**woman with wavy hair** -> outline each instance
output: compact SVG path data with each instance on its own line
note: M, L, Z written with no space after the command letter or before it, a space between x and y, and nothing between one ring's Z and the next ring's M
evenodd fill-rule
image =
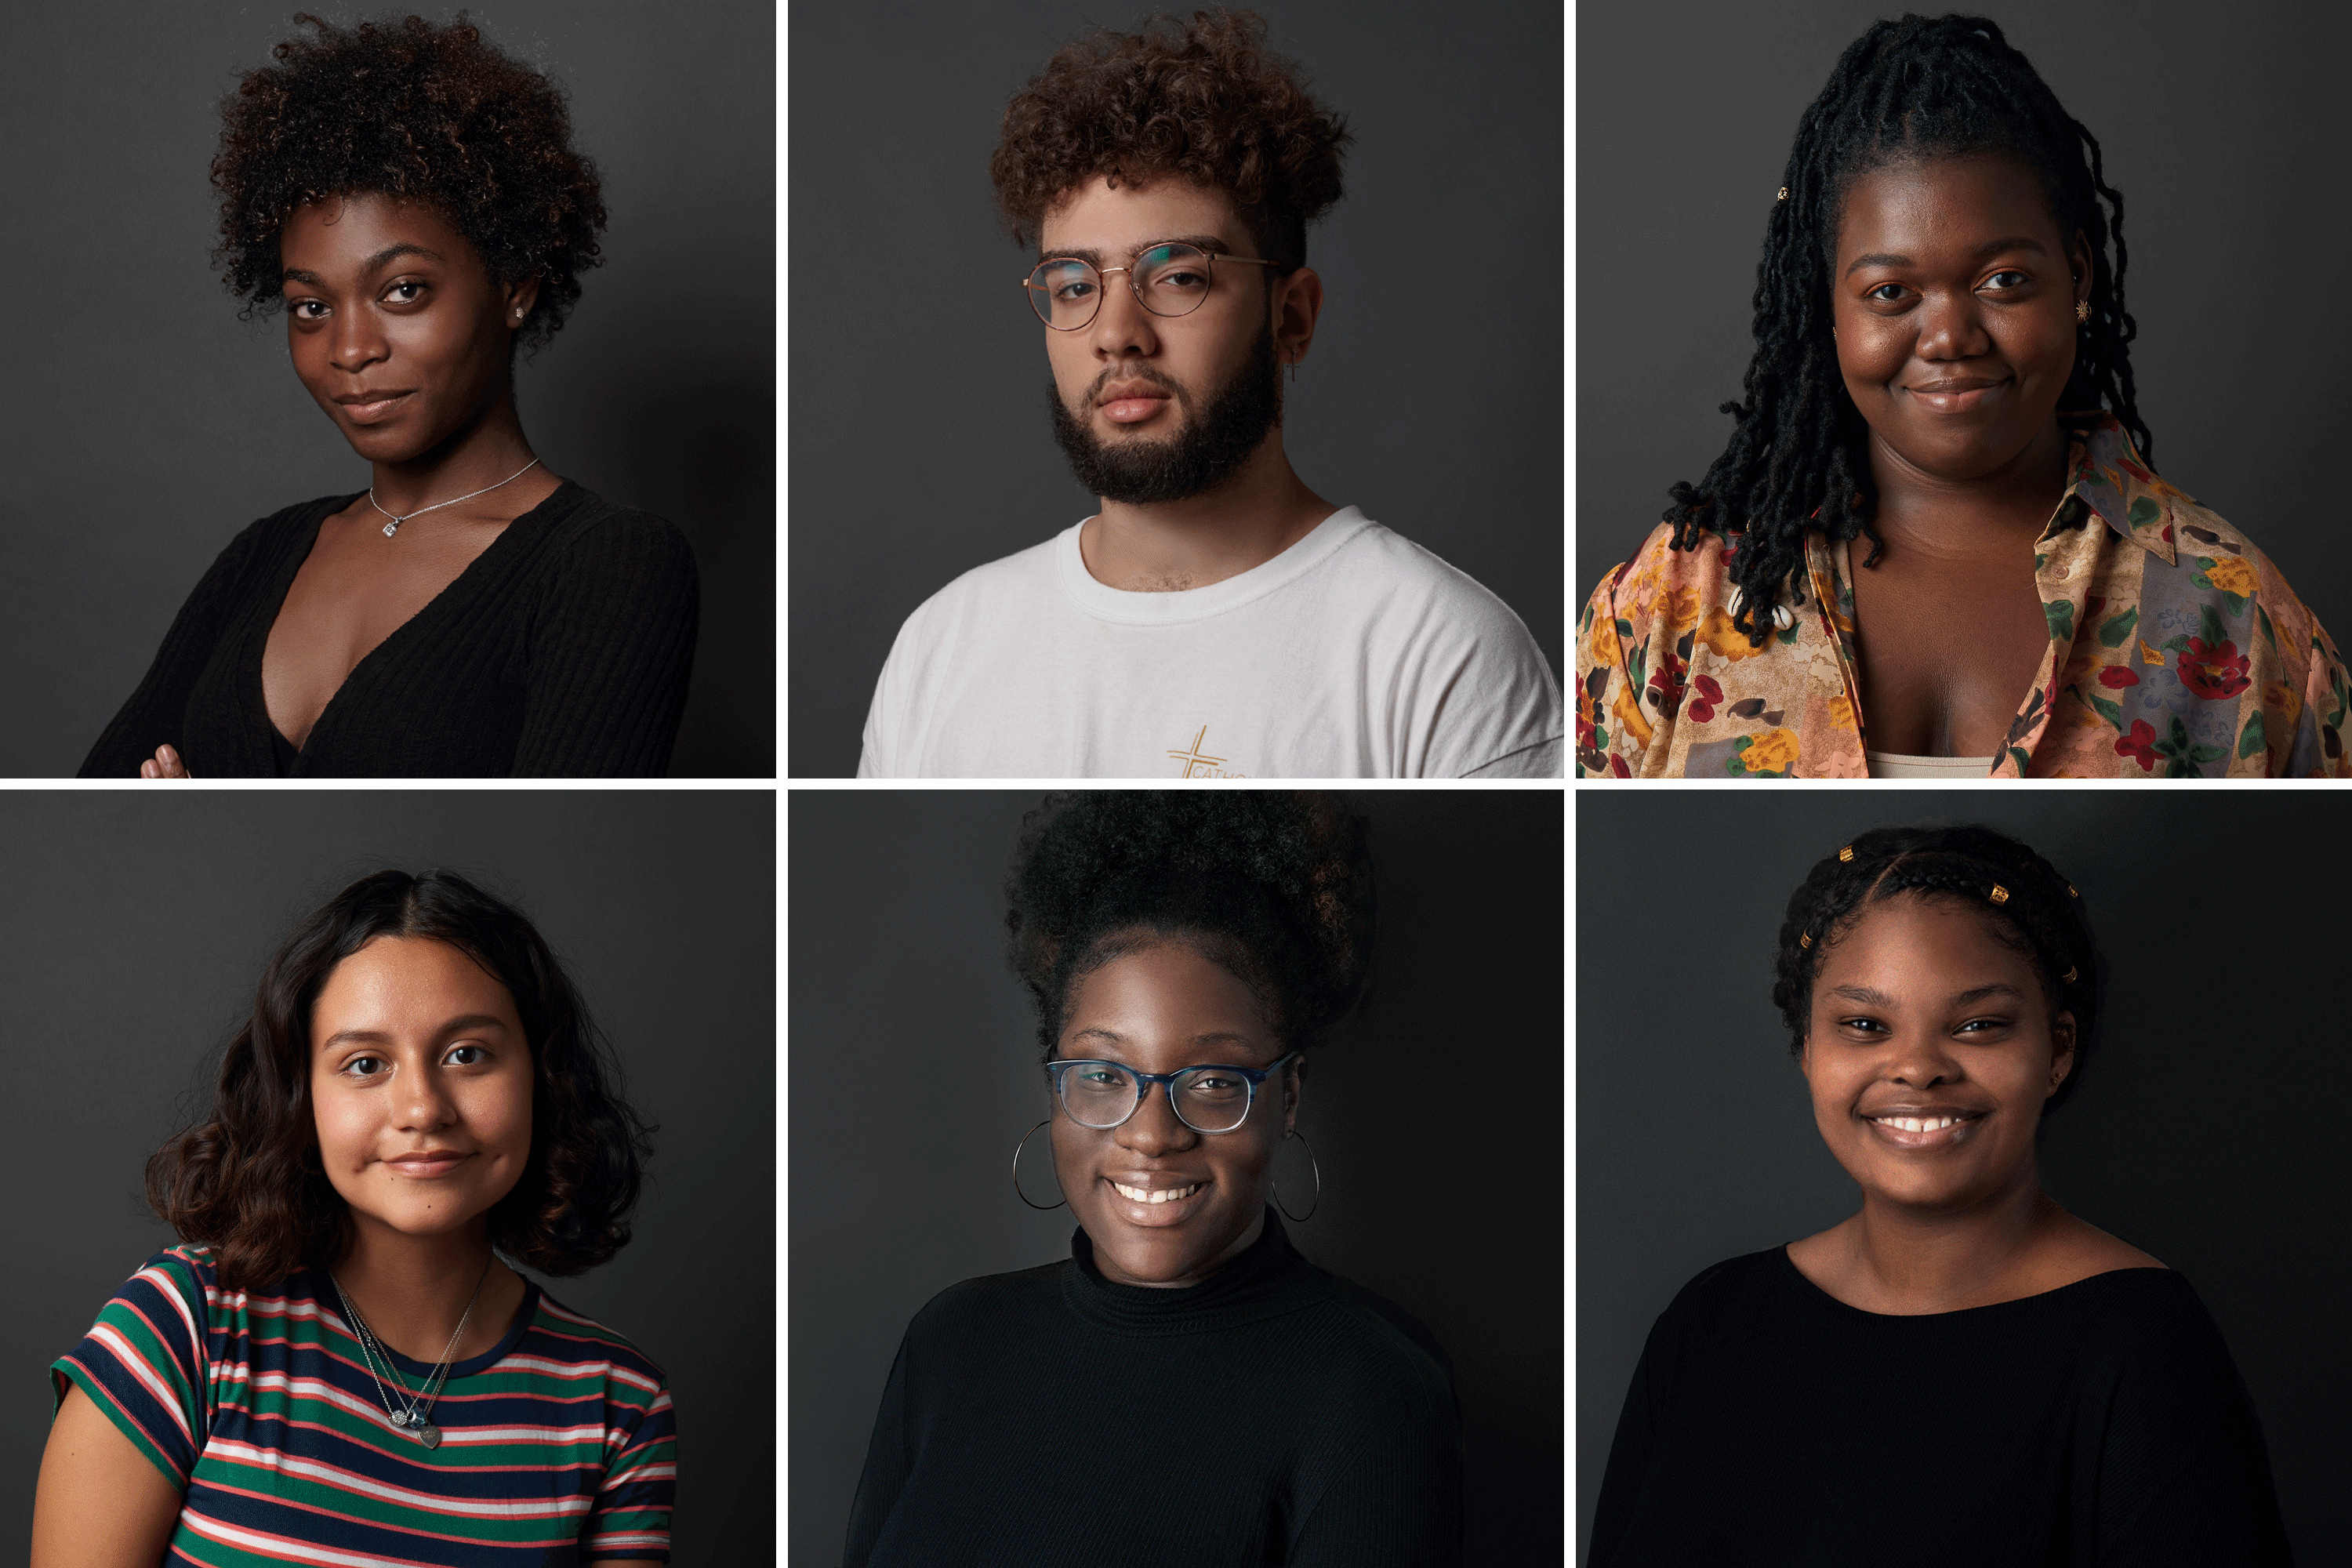
M57 1414L40 1471L32 1547L35 1566L106 1564L393 1562L457 1565L666 1563L675 1476L673 1409L664 1373L624 1338L558 1302L501 1258L563 1277L607 1261L628 1240L648 1131L622 1097L583 1004L543 939L520 912L455 874L383 871L352 884L296 926L268 965L249 1019L224 1053L210 1113L149 1160L147 1199L184 1239L149 1259L103 1309L87 1338L51 1367Z
M1461 1561L1461 1439L1450 1363L1427 1329L1392 1304L1305 1259L1278 1216L1311 1218L1320 1187L1307 1150L1276 1182L1276 1152L1296 1137L1309 1058L1362 992L1372 940L1373 889L1361 824L1337 801L1280 794L1148 792L1057 796L1029 816L1007 884L1012 963L1037 1006L1037 1056L1029 1063L1051 1158L1023 1171L1024 1136L1014 1147L1014 1191L1034 1208L1067 1207L1077 1226L1066 1260L953 1285L924 1306L907 1329L876 1419L850 1526L845 1568L899 1568L944 1563L1187 1568L1204 1563L1430 1567ZM878 1073L877 1094L921 1092L903 1073Z
M464 19L440 26L415 17L342 28L300 15L311 31L284 43L228 97L212 179L220 199L218 259L247 313L283 310L294 374L371 473L365 490L310 500L261 518L231 541L184 605L144 678L88 755L83 776L614 776L664 773L683 709L697 623L697 579L689 545L668 521L603 500L547 468L525 435L515 403L513 358L547 345L576 303L606 217L595 166L572 147L569 116L557 84L493 47Z
M2136 401L2121 195L2105 180L2100 145L1990 19L1953 15L1876 22L1846 50L1801 121L1770 211L1754 298L1754 350L1727 443L1698 483L1677 483L1662 523L1593 589L1577 632L1578 777L2262 777L2346 774L2347 671L2329 636L2247 535L2155 472L2153 438Z
M2154 1256L2068 1212L2042 1187L2038 1153L2047 1120L2075 1093L2095 1052L2106 977L2081 890L2032 847L1982 826L1877 828L1823 856L1787 901L1772 990L1822 1143L1860 1190L1858 1210L1820 1233L1710 1266L1687 1283L1654 1323L1624 1400L1591 1528L1591 1568L1895 1562L1934 1568L1990 1565L2282 1568L2291 1560L2257 1413L2217 1325L2189 1284ZM1727 1141L1726 1178L1742 1179Z

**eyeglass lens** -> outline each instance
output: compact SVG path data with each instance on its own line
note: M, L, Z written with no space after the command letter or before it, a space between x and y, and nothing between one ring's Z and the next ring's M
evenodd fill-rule
M1206 253L1190 244L1171 243L1153 247L1136 257L1131 274L1138 297L1147 310L1164 317L1181 316L1195 310L1210 291L1211 262ZM1055 330L1075 331L1090 323L1098 310L1105 279L1096 268L1081 259L1051 258L1035 268L1029 280L1029 298L1040 320Z
M1111 1062L1090 1062L1071 1067L1062 1073L1060 1093L1065 1110L1081 1125L1100 1129L1121 1125L1138 1107L1138 1079ZM1250 1081L1238 1073L1210 1067L1190 1069L1172 1081L1173 1100L1181 1119L1196 1131L1213 1132L1231 1131L1245 1119L1252 1099Z

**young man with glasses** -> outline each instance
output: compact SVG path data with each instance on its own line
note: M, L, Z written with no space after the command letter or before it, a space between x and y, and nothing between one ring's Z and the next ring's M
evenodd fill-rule
M1323 280L1305 265L1305 226L1339 199L1343 123L1307 95L1253 19L1216 11L1137 35L1103 34L1064 47L1010 104L991 174L1015 240L1038 251L1023 288L1045 340L1056 440L1101 511L1043 544L965 574L919 608L900 630L868 710L861 776L1559 776L1562 706L1550 669L1517 616L1496 596L1428 552L1309 489L1290 466L1282 443L1283 371L1306 358L1323 301Z

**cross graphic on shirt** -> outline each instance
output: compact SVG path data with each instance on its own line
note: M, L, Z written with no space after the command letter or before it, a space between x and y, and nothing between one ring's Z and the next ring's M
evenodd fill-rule
M1199 731L1192 747L1183 751L1170 750L1166 754L1184 763L1182 778L1195 777L1194 768L1198 766L1204 770L1212 769L1226 761L1223 757L1206 756L1200 751L1205 738L1205 723Z

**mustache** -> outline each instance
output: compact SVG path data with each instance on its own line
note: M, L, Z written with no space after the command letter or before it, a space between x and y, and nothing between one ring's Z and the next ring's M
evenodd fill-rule
M1099 401L1103 389L1113 382L1143 382L1165 391L1188 413L1192 405L1192 395L1181 384L1162 373L1146 366L1114 364L1100 372L1076 406L1081 409L1090 408Z

